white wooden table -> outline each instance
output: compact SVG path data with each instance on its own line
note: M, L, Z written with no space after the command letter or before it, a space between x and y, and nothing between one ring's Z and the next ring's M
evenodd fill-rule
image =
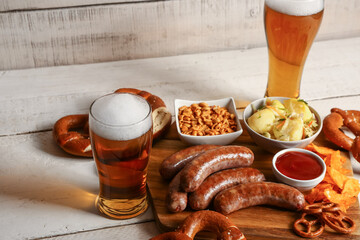
M151 209L141 216L128 220L112 220L104 218L97 213L94 202L98 189L98 180L94 163L91 159L76 158L65 153L53 142L51 130L55 121L64 115L87 112L90 104L95 98L121 87L132 87L146 90L162 97L173 114L173 99L178 98L204 100L215 99L230 96L240 99L254 100L263 96L267 80L267 48L254 49L128 61L9 71L0 72L0 239L147 239L158 234ZM332 107L360 110L360 37L347 39L316 42L312 48L306 64L301 87L301 97L318 110L321 116L325 117ZM354 173L360 173L359 163L353 162Z

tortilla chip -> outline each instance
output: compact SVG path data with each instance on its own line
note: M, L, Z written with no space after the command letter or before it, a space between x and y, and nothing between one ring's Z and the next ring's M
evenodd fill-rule
M352 178L348 178L345 183L344 186L342 193L344 194L348 194L352 196L358 196L358 195L360 192L360 188L359 181L356 179Z
M327 170L327 175L330 176L333 181L338 187L338 188L342 189L344 188L345 180L346 182L349 178L338 171L334 168L332 167L328 167Z
M305 148L314 152L322 157L327 167L327 170L323 181L310 191L310 193L306 194L305 199L311 204L315 202L330 202L339 203L341 210L345 212L351 205L355 203L360 192L360 186L359 181L353 178L347 176L351 171L347 169L343 168L343 164L346 162L346 158L342 156L340 150L335 150L325 147L316 146L316 145L312 143Z
M334 150L330 148L324 147L320 147L316 145L313 143L309 144L305 149L310 150L308 151L312 151L323 157L321 158L325 157L330 154L334 152Z
M329 201L334 203L338 203L339 204L342 211L344 212L357 200L352 197L350 197L350 198L342 194L340 194L335 191L331 189L326 189L324 192L324 194Z

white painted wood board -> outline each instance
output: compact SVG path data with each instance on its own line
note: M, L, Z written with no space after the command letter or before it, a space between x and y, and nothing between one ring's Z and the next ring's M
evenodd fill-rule
M45 239L52 240L80 240L78 239L94 240L115 239L124 240L128 239L129 240L146 240L161 233L156 226L155 222L153 220L152 222L142 223L125 226L109 228L92 231L81 232L79 233L60 236L47 238Z
M98 179L94 161L90 158L76 158L64 153L53 141L51 132L36 133L4 137L0 137L0 151L1 155L0 180L0 225L1 239L7 240L22 239L31 239L72 233L132 224L146 222L153 220L153 214L150 208L144 215L127 220L117 221L102 217L97 211L95 205L95 199L98 192Z
M101 5L110 4L139 2L144 2L149 0L75 0L77 1L71 0L25 0L27 1L19 0L2 0L0 6L0 12L17 11L22 11L29 10L27 11L43 9L62 8L77 7L82 6Z
M119 4L106 4L90 6L57 8L38 10L4 12L0 14L0 69L14 69L77 64L132 59L167 56L193 53L252 48L262 46L266 44L263 23L263 0L174 0L170 1L156 1ZM326 1L324 17L317 39L322 40L360 36L360 5L358 0L344 0L340 1ZM22 1L26 7L27 1Z
M231 96L235 98L252 100L263 96L267 81L267 49L264 47L245 50L229 51L149 59L82 65L78 65L47 68L6 71L0 72L0 136L46 130L51 129L56 120L65 115L79 113L87 113L91 102L97 97L123 87L132 87L147 90L163 98L172 113L173 111L173 100L177 98L200 99L213 99ZM310 52L305 68L301 88L301 97L307 100L329 98L345 95L352 96L358 96L360 92L360 38L316 42Z

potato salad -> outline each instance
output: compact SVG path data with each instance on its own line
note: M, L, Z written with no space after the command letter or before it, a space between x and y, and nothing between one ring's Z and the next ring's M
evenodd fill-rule
M284 141L297 141L311 136L316 132L318 125L316 118L309 108L307 103L304 100L292 98L283 101L283 103L278 100L267 99L265 105L259 109L255 110L253 115L247 119L248 124L253 130L262 135L269 138Z

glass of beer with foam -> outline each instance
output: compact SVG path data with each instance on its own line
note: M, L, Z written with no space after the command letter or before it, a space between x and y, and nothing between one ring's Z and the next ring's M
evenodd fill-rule
M304 66L308 53L319 28L323 16L324 4L324 0L265 0L264 15L264 22L267 41L269 60L269 69L267 89L266 90L265 97L275 96L290 97L295 98L299 97L300 91L300 84Z
M107 217L118 219L127 219L138 215L144 212L148 208L146 185L147 168L152 144L152 112L151 107L145 99L137 95L126 93L115 93L103 96L95 100L90 107L89 122L91 142L93 152L93 156L97 167L99 179L99 194L96 200L96 204L99 211Z

